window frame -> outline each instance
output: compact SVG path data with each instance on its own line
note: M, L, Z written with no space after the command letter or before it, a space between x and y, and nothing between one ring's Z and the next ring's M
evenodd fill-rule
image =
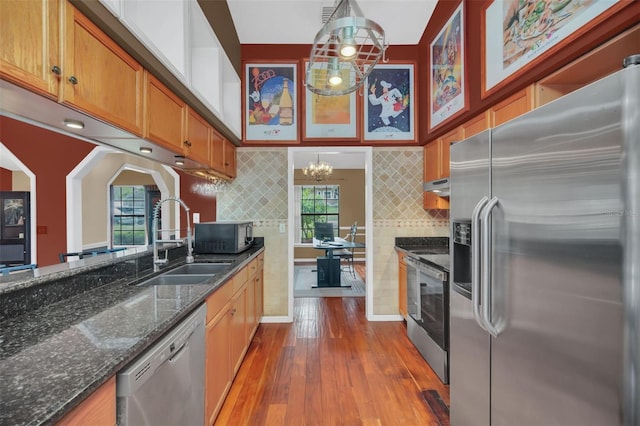
M314 223L317 221L322 222L329 222L334 224L334 235L339 237L340 211L340 185L333 184L329 185L295 185L294 190L296 194L297 210L296 243L302 245L311 245L313 242ZM313 207L310 212L309 206L304 206L304 201L313 201ZM309 197L304 189L312 188L313 197Z
M144 185L111 185L110 191L111 193L110 216L111 225L110 238L112 247L130 247L147 246L149 238L150 232L148 225L149 212L147 207L148 201L148 191ZM132 197L125 201L122 193L128 189L131 191ZM122 235L126 232L132 232L132 238L124 241ZM122 218L131 219L131 224L122 224ZM122 207L132 211L130 213L122 213ZM119 238L115 238L117 233L120 234ZM116 213L116 209L120 211L120 213ZM123 206L124 201L126 205Z

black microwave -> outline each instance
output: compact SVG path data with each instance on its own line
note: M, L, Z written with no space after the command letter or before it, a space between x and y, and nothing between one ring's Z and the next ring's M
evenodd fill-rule
M194 251L198 254L234 254L242 252L250 248L253 244L253 226L252 222L206 222L195 224L194 231Z

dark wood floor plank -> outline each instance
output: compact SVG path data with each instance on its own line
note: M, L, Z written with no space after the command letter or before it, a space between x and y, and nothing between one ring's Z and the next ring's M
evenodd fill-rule
M365 298L296 298L294 305L294 324L261 324L253 341L217 420L216 425L327 426L375 425L379 426L440 425L448 420L446 406L449 400L448 386L442 384L406 336L405 325L400 322L370 322L365 319ZM423 395L437 395L435 410L430 407Z

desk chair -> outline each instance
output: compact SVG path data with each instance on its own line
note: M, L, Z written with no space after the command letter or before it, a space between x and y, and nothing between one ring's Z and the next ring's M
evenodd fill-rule
M334 250L333 255L341 260L345 260L351 273L355 278L354 257L354 248L346 248L344 249ZM349 234L343 239L350 242L355 242L355 240L357 229L357 222L351 226Z

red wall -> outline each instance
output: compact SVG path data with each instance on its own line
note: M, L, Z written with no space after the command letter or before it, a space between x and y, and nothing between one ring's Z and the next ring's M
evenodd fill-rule
M59 263L58 253L67 252L66 231L66 176L96 145L5 117L0 117L0 125L2 129L1 142L19 158L36 176L37 203L36 222L38 229L46 228L46 233L37 233L37 245L38 265L43 266ZM181 183L181 197L193 212L199 212L202 222L216 220L216 199L199 195L192 190L192 185L203 180L179 171ZM11 190L11 171L0 169L1 191L8 184L7 190ZM183 226L186 230L186 217L183 216ZM7 174L9 179L4 178Z
M0 168L0 191L11 191L13 186L12 181L12 172L13 171L2 168ZM0 142L2 141L0 136Z
M58 254L66 251L66 175L93 149L95 145L41 128L5 117L0 117L0 126L2 130L2 143L16 155L36 176L36 184L37 198L35 223L39 231L37 235L37 259L40 266L59 263Z
M207 197L194 192L193 185L198 183L202 183L203 179L197 177L183 172L179 170L176 170L180 177L180 190L181 198L190 209L192 215L195 211L200 214L200 222L216 221L216 213L217 201L215 197ZM181 228L186 230L186 217L181 214Z
M451 130L516 92L571 62L595 47L637 23L640 15L640 1L622 0L627 6L559 50L548 56L544 60L517 79L497 90L485 99L481 99L482 51L481 23L483 7L492 0L465 0L466 44L465 48L466 52L467 89L469 93L469 110L431 132L428 130L429 79L429 50L430 44L461 2L449 0L438 2L433 14L418 45L410 46L392 46L387 49L386 55L389 60L405 60L418 62L415 72L417 100L417 121L418 139L421 144L428 142ZM242 45L242 60L264 62L271 60L301 61L309 57L311 47L310 45ZM328 145L328 143L305 142L305 145Z
M308 59L311 49L311 44L307 45L294 44L280 45L266 45L244 44L241 47L243 61L258 62L283 61L297 63L298 67L298 82L297 93L302 93L304 76L302 71L304 65L303 60ZM418 54L419 50L417 45L409 46L390 46L386 51L386 57L392 61L413 61L417 63ZM334 141L328 142L305 142L305 145L311 146L326 145L334 145L338 144L342 146L355 145L362 145L357 141ZM297 96L298 111L304 111L304 102L301 96ZM251 142L250 146L273 146L278 143L259 143ZM420 121L421 114L418 109L418 117L417 121ZM396 146L399 144L391 142L387 145ZM377 146L384 145L380 142L375 142ZM241 81L245 82L244 75ZM279 145L292 145L288 143ZM415 78L420 78L417 73ZM300 132L303 130L300 126Z
M481 34L482 8L491 1L465 0L465 13L464 18L466 22L466 56L465 65L467 72L467 88L469 92L470 110L430 133L427 128L426 113L429 99L428 90L430 83L430 73L423 70L429 70L429 48L432 41L459 5L461 1L439 1L419 44L419 75L421 79L418 94L421 114L426 120L420 120L419 140L425 142L432 140L451 130L513 94L568 64L599 45L639 22L640 12L640 1L627 1L629 5L575 40L563 46L552 55L546 55L541 62L519 77L493 93L485 99L481 99L482 52L484 48Z

